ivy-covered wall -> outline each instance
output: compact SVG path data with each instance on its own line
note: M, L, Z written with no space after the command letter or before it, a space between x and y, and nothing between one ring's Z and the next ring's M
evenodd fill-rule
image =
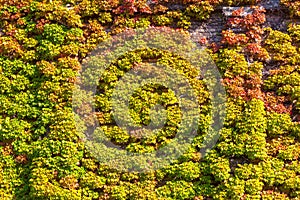
M289 14L287 28L279 30L269 24L268 16L258 0L65 0L0 0L0 198L5 200L16 199L176 199L265 199L300 199L300 117L299 113L300 105L300 33L299 16L300 2L293 0L280 0L280 8ZM153 172L141 173L129 173L116 171L98 162L86 148L83 141L77 134L72 107L72 93L82 61L102 42L111 36L131 28L140 28L152 26L167 26L194 36L198 25L209 25L211 15L219 16L221 25L215 24L214 34L197 38L199 43L205 46L222 74L222 83L226 89L227 95L225 122L216 145L203 159L199 153L208 121L204 119L190 149L173 164ZM124 58L119 60L107 70L107 79L99 82L99 90L96 97L97 119L113 142L133 152L145 152L157 149L161 145L170 142L176 133L178 114L178 105L168 106L169 122L166 130L153 138L138 140L114 127L114 121L111 117L108 99L112 85L127 69L134 67L135 62L150 59L154 59L171 67L180 67L192 78L189 64L177 57L167 53L142 50L133 53L135 59ZM132 111L135 120L142 124L149 123L149 107L162 97L166 105L173 105L171 92L160 87L151 85L146 87L135 93ZM204 110L209 108L209 97L202 81L194 83L202 98L200 103ZM222 7L241 7L235 10L227 17L222 14ZM220 37L214 40L214 36Z

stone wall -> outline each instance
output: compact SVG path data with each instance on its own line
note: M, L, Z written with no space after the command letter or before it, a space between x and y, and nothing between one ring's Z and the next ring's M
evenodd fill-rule
M212 13L209 19L201 23L197 22L192 22L192 26L189 30L194 40L198 40L202 37L206 37L209 42L219 42L221 39L221 34L222 30L226 29L226 25L227 19L231 15L232 11L237 9L241 7L219 7ZM300 22L300 20L298 19L292 21L289 16L289 12L285 7L281 5L279 0L265 0L260 3L256 6L261 6L265 8L266 12L266 21L263 27L270 27L276 30L285 31L287 30L287 25L291 22ZM246 14L251 11L250 7L244 7Z

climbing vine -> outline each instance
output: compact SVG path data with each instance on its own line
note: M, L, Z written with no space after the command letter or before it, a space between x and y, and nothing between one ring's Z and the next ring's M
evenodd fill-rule
M281 4L290 10L291 16L296 21L288 25L286 32L266 27L266 10L258 6L259 0L151 0L108 0L104 1L84 0L54 0L50 1L30 0L0 0L0 198L5 200L16 199L205 199L298 199L300 195L300 147L299 143L300 135L300 74L299 65L300 25L296 22L299 15L299 1L281 0ZM158 102L167 108L167 123L163 130L157 134L141 139L138 132L129 134L118 128L112 116L110 101L112 87L129 69L143 69L144 63L151 60L176 69L186 76L196 90L201 108L199 129L190 148L174 163L158 170L145 173L135 173L119 172L101 163L87 150L81 137L77 134L72 107L72 94L82 62L99 44L114 35L129 29L166 26L187 34L195 22L205 23L208 18L222 6L240 6L226 19L227 23L221 34L221 41L212 44L210 40L201 39L200 43L206 45L222 76L222 82L227 92L225 121L218 141L214 148L203 158L200 153L206 129L210 121L209 109L211 108L209 94L203 80L192 81L196 73L189 62L180 57L161 50L144 49L130 53L117 60L107 69L99 84L95 99L97 120L104 130L107 137L115 144L129 151L143 153L153 151L173 140L182 116L173 91L160 85L150 84L140 88L133 95L130 102L130 115L138 124L145 125L150 123L150 108ZM246 12L246 7L251 10Z

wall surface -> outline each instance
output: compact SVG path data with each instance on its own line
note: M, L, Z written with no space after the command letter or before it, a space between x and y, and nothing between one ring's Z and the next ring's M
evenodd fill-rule
M232 11L242 7L234 7L219 7L211 14L209 19L201 23L197 22L193 22L191 27L189 31L195 39L202 37L206 37L209 42L220 42L221 38L221 33L226 27L226 23L228 19L231 15ZM292 22L300 22L300 19L294 19L296 18L291 19L288 10L284 6L280 5L279 0L262 0L257 6L263 7L266 11L265 16L266 14L266 21L264 25L266 27L270 27L275 30L279 30L285 32L287 29L287 25ZM250 7L244 7L247 12Z

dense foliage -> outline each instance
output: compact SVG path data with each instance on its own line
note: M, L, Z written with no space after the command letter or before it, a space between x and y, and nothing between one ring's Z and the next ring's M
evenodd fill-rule
M152 0L48 0L0 0L0 198L5 200L14 199L196 199L300 199L300 126L299 122L300 96L300 25L291 22L286 32L264 28L265 10L254 6L251 13L243 17L243 9L235 10L222 33L221 43L206 44L211 55L221 72L228 96L226 106L226 118L217 145L203 159L199 153L208 121L205 117L209 111L203 112L203 123L199 125L199 132L188 152L180 157L176 163L153 172L143 173L131 173L119 172L98 162L85 147L84 142L77 134L72 109L72 92L81 63L98 44L113 35L130 28L138 28L152 26L166 26L175 28L179 31L187 30L193 21L205 21L218 6L232 6L256 5L257 0ZM149 107L159 100L168 107L168 124L165 131L153 137L142 140L131 137L114 126L110 113L109 98L111 86L127 70L148 59L154 59L168 66L182 68L188 77L194 77L187 62L169 53L144 50L135 52L122 58L109 68L99 87L96 98L97 116L100 124L106 127L106 133L111 140L133 152L145 152L153 150L172 139L176 133L176 125L180 119L178 109L171 91L156 85L149 85L135 92L131 106L132 116L138 123L145 124L149 123ZM208 93L203 82L199 80L193 84L199 93L200 103L207 109L209 105ZM282 4L290 9L292 17L299 16L299 1L281 0Z

